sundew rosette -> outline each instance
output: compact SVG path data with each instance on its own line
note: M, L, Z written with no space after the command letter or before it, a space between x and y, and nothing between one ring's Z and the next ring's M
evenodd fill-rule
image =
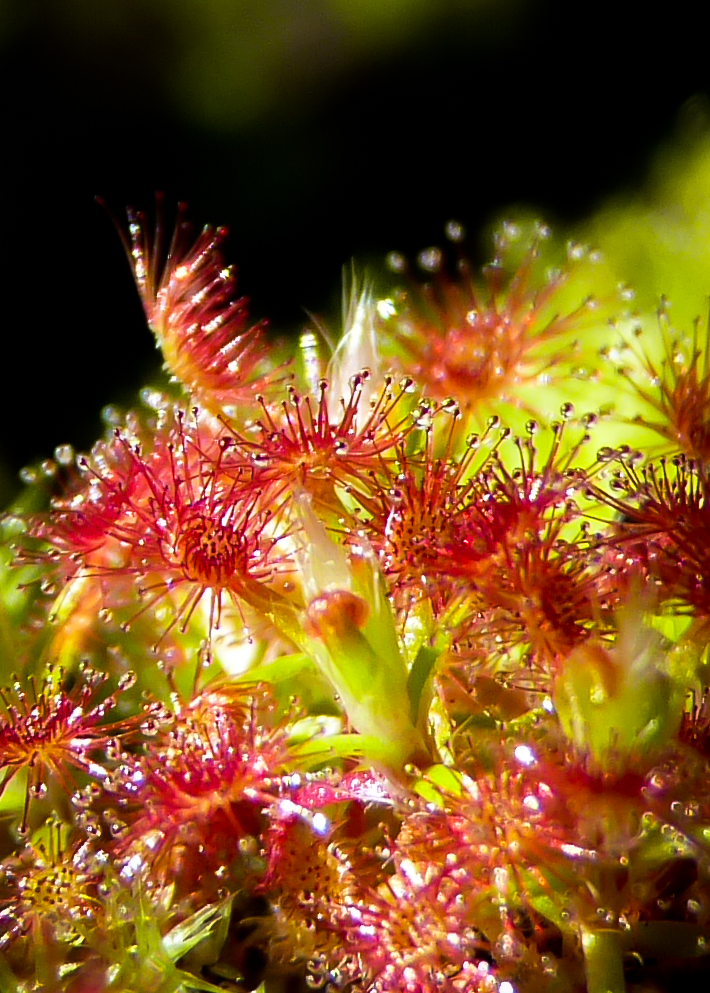
M278 503L263 501L263 491L250 471L224 467L225 451L231 443L219 423L195 408L188 416L177 407L172 418L146 451L117 428L112 446L120 456L108 467L83 461L86 483L67 501L58 502L48 513L37 517L29 531L44 543L46 551L35 554L38 561L46 560L64 584L54 608L53 619L62 624L77 608L82 599L99 591L100 608L110 607L123 616L122 627L127 630L148 611L158 618L159 635L152 647L155 652L174 627L185 635L193 619L202 625L209 652L213 633L221 628L223 606L228 600L244 625L242 605L251 599L250 584L268 582L280 571L292 568L279 546L290 527L280 514Z
M252 323L223 258L224 231L210 226L193 241L181 213L165 259L141 215L131 212L126 242L144 311L181 397L145 390L149 412L110 413L110 432L77 462L66 445L34 475L46 481L25 494L4 528L16 547L18 584L37 583L0 613L0 639L17 675L1 693L0 986L16 993L38 988L74 993L255 989L268 993L312 987L344 993L616 993L700 974L710 948L710 878L708 489L703 437L708 417L707 343L697 330L684 353L664 316L638 315L645 336L658 329L658 347L641 342L618 390L603 390L596 359L624 360L628 291L604 288L609 272L593 252L552 241L542 227L504 227L494 240L494 261L479 274L459 253L422 252L423 281L395 262L397 288L382 296L378 277L353 280L338 343L309 330L292 349L294 375L285 385L283 351L269 346L262 322ZM40 836L51 808L62 821L62 845L47 855ZM635 447L641 421L673 455L656 459ZM604 415L618 396L626 404L615 419Z
M548 410L540 410L541 391L566 400L576 382L599 381L597 350L607 334L606 324L621 303L594 268L602 269L599 253L577 243L570 243L561 261L545 247L551 229L539 222L528 229L506 222L494 234L494 259L476 275L468 259L458 251L453 261L438 246L419 252L417 276L400 253L390 253L389 267L406 282L376 304L373 318L381 362L412 378L428 397L438 400L454 397L462 410L480 427L491 414L503 415L508 422L516 409L547 417ZM464 235L461 225L449 224L446 231L458 247ZM567 397L554 388L564 384Z

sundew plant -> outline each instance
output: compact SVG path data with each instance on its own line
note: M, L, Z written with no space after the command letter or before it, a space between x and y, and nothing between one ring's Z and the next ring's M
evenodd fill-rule
M106 410L106 433L86 455L62 445L53 459L25 473L27 490L3 520L3 686L0 690L0 987L4 993L176 993L191 990L374 993L620 993L692 981L710 965L710 669L710 346L705 323L676 328L663 302L655 315L636 310L632 291L615 283L595 250L555 238L543 224L504 224L495 233L483 268L467 260L462 225L448 223L443 244L410 261L394 253L375 281L352 277L339 333L310 326L289 348L251 318L223 256L225 231L211 226L194 236L182 208L169 246L139 212L130 211L122 234L146 319L164 358L165 388L144 389L133 411Z

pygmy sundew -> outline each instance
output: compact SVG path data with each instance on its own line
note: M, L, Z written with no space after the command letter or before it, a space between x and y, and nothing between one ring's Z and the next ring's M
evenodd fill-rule
M355 277L340 342L311 327L291 351L269 344L264 322L250 323L223 254L227 231L208 225L193 243L181 207L176 232L163 259L160 226L151 242L143 215L130 210L125 243L146 315L172 385L143 391L144 409L110 415L111 429L85 457L60 449L49 505L41 487L30 488L8 519L18 570L0 574L0 636L15 676L0 694L0 988L16 993L42 988L61 993L230 991L354 993L608 993L695 981L710 962L710 795L707 776L710 604L707 345L696 330L686 352L662 316L659 349L647 343L623 371L638 409L614 413L596 388L623 322L607 321L618 290L593 250L558 246L544 225L502 227L481 278L461 255L462 228L448 225L459 259L452 267L439 249L421 253L426 282L393 286ZM639 423L674 452L664 459L637 450ZM66 843L48 848L41 836L52 810ZM405 266L392 258L401 285Z

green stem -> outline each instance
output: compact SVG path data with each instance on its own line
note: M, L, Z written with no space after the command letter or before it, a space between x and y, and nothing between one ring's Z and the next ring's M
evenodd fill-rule
M623 970L621 933L611 929L588 930L582 929L582 940L585 962L585 971L587 983L587 993L625 993L626 987Z

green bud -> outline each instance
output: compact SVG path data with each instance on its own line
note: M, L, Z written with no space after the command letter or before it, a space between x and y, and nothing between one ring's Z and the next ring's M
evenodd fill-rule
M589 642L579 646L564 660L554 685L554 702L562 728L591 772L619 774L634 770L644 772L675 736L680 726L687 684L683 677L684 667L673 664L674 652L665 653L659 635L643 626L640 612L634 611L623 617L614 647L610 649L597 642Z
M323 524L314 515L307 497L302 493L296 501L302 529L298 558L306 609L298 620L287 616L284 606L270 612L275 624L309 655L337 693L351 726L361 735L368 758L397 773L409 762L428 765L431 761L424 737L412 721L408 687L408 669L399 644L393 614L376 557L368 545L355 546L349 553L330 539Z

